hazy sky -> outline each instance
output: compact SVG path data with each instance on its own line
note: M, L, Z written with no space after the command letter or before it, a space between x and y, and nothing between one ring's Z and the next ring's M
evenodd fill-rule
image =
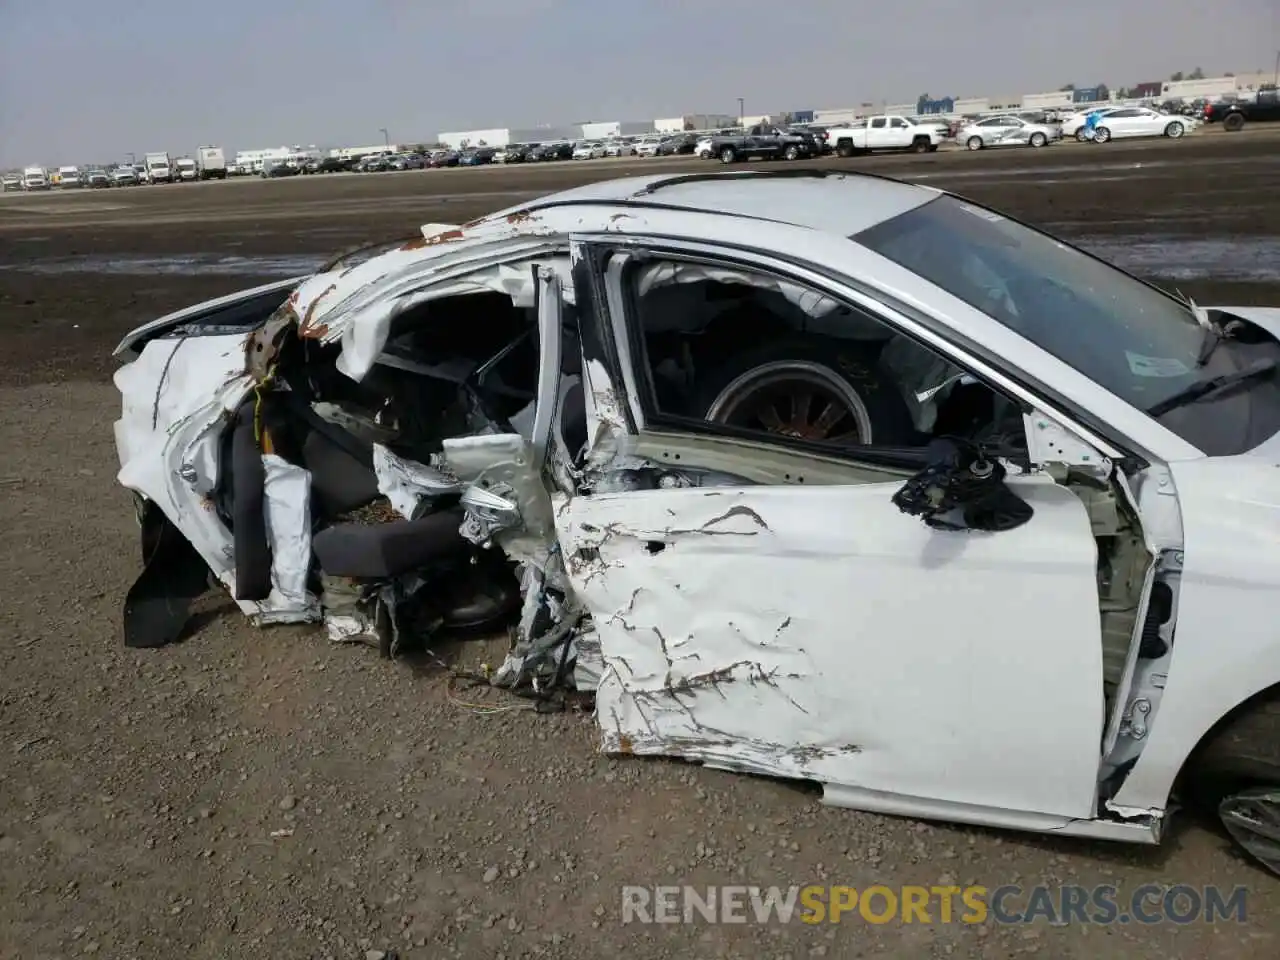
M105 161L155 149L185 154L211 142L233 150L297 143L376 144L386 126L393 141L431 140L438 131L604 119L633 120L700 112L737 113L737 97L745 97L747 113L848 106L867 101L907 102L919 95L1004 95L1055 89L1064 83L1126 85L1201 66L1209 75L1273 68L1280 43L1280 0L1006 0L853 2L849 0L415 0L124 0L60 0L55 4L0 0L0 165Z

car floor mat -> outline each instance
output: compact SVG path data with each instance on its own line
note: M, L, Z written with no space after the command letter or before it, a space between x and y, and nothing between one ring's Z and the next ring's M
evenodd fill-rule
M151 648L163 646L177 640L189 620L191 604L209 589L209 569L201 556L154 502L147 501L141 517L141 536L144 568L126 595L123 613L124 643L129 648Z

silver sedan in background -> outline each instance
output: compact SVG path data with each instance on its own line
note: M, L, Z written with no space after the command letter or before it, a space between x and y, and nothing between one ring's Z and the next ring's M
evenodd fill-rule
M1033 123L1014 115L1002 115L979 120L965 126L957 133L956 141L973 151L987 147L1020 146L1042 147L1061 138L1061 129L1055 125L1042 123Z

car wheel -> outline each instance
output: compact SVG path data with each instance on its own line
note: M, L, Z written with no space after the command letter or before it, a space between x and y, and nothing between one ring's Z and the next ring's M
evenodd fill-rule
M983 142L980 136L975 135L969 138L966 143L967 148L972 151L978 150L983 147Z
M725 147L720 151L719 156L720 162L724 164L732 164L737 158L736 151L731 147Z
M1086 127L1081 127L1076 132L1074 136L1077 141L1082 143L1092 139Z
M1223 829L1244 852L1276 874L1280 874L1280 697L1273 695L1242 708L1222 723L1197 747L1184 773L1179 792L1188 805L1216 818Z
M1182 137L1185 132L1185 128L1183 124L1175 121L1167 125L1164 131L1165 136L1176 139Z
M848 158L853 156L855 151L851 142L847 141L843 141L837 144L836 151L837 155L842 158Z
M793 145L786 148L783 157L789 161L794 161L798 159L800 155L799 148Z
M848 342L816 338L772 343L741 353L707 375L700 386L691 413L714 423L766 432L816 442L900 445L910 443L914 435L910 413L898 390L876 365L877 349Z
M1095 129L1093 139L1095 143L1105 143L1110 141L1111 137L1111 131L1106 126L1100 126Z
M1037 132L1032 134L1029 140L1030 147L1039 148L1044 147L1047 143L1047 137L1042 133Z
M1245 117L1239 113L1232 113L1226 117L1223 122L1223 126L1225 130L1233 132L1239 132L1245 125Z
M932 142L927 138L920 137L914 140L911 148L912 152L919 154L928 152Z

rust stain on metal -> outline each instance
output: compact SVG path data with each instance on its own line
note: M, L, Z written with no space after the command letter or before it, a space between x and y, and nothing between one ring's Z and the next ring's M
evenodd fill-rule
M617 752L621 754L633 754L634 748L632 738L627 734L620 732Z
M451 242L455 242L464 238L463 229L452 229L427 237L423 237L412 240L398 248L403 251L410 251L419 250L427 247Z
M336 284L332 284L311 301L307 308L299 326L299 336L306 338L321 338L327 333L328 327L324 324L314 324L314 314L321 300L338 289Z
M535 217L533 213L529 211L517 211L508 215L506 219L508 224L515 225L531 222Z
M464 230L475 228L485 223L486 219L484 216L470 221L464 224L462 228Z

